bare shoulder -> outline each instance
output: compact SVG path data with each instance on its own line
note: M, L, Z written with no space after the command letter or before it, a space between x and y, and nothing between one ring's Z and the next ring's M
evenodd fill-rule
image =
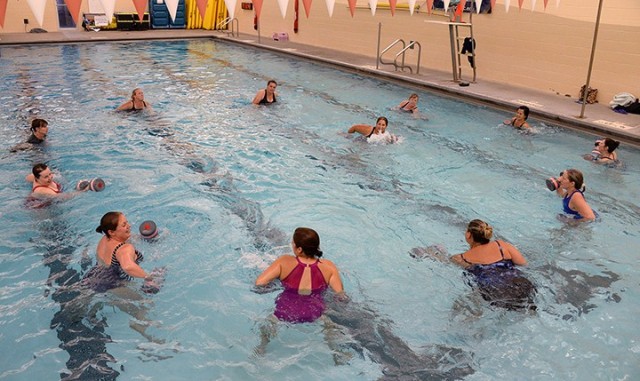
M330 261L332 260L324 259L320 259L320 263L325 265L325 266L333 268L333 269L337 269L337 267L334 262Z

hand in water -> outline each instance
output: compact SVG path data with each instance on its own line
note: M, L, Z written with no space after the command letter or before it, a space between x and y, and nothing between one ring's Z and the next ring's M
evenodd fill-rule
M152 294L158 293L162 285L166 271L166 267L159 267L161 268L156 268L151 271L148 278L146 278L141 288L143 292L147 293Z

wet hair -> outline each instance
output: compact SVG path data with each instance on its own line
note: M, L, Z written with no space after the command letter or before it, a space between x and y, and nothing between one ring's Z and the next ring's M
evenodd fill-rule
M268 86L272 83L276 85L276 86L278 85L276 81L274 80L270 80L267 82L267 86Z
M117 229L119 219L122 214L121 212L112 211L107 213L101 218L100 225L96 228L96 232L104 234L109 238L111 238L109 232L109 231L113 231Z
M419 98L418 94L414 93L412 93L411 95L410 93L409 99L413 98L411 97L415 97Z
M619 146L620 142L612 139L610 138L606 138L603 143L609 153L611 153Z
M489 243L492 237L493 229L490 225L483 221L478 219L473 219L469 224L467 228L467 232L469 232L474 242L479 242L477 243L484 244Z
M299 227L295 229L293 237L293 241L298 248L301 248L305 255L305 256L313 258L314 257L321 257L324 253L319 249L320 243L320 239L318 233L312 229L303 227Z
M530 111L529 107L525 106L521 106L516 110L523 110L524 115L525 117L525 121L528 118Z
M376 120L376 125L380 120L384 120L388 128L389 122L388 124L388 119L386 117L382 116L380 117Z
M46 164L42 163L37 163L39 164L35 164L32 169L32 174L34 175L35 179L39 179L42 172L48 168L48 167Z
M135 95L138 90L141 90L141 88L135 88L132 92L131 96L131 100L134 101L134 99Z
M582 172L576 169L567 169L566 171L565 169L566 177L567 177L569 181L574 182L575 185L574 185L576 189L582 189L584 181L584 178Z
M37 128L46 127L48 126L48 122L46 120L42 119L34 119L31 124L31 131L35 132Z

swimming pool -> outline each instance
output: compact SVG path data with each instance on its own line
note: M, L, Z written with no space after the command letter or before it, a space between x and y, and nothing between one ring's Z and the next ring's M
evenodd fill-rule
M420 364L443 378L466 375L467 380L514 379L635 379L639 374L640 347L635 319L639 309L637 258L640 177L637 166L640 151L623 145L618 152L626 166L611 169L584 161L580 155L590 152L594 137L533 121L538 133L526 136L498 124L509 114L420 91L420 105L429 119L418 119L389 110L414 90L379 80L265 52L208 40L6 47L0 57L0 127L6 148L1 156L2 272L0 279L0 339L5 350L0 362L0 379L51 379L54 372L64 379L310 379L367 380L396 377L400 369L421 378ZM263 357L255 354L261 326L272 311L276 293L253 293L253 280L265 265L286 250L294 227L308 226L318 230L325 255L339 265L352 306L340 340L353 356L347 365L335 366L320 323L281 327ZM75 295L62 285L72 285L93 255L99 236L94 230L103 214L111 210L122 210L134 226L146 219L154 219L164 232L160 240L135 244L145 253L144 269L167 265L168 275L163 289L146 302L130 302L125 309L141 311L134 320L112 296L96 296L81 306L67 303ZM410 249L440 242L453 254L465 250L464 227L474 217L492 223L498 236L517 245L531 263L525 272L538 286L538 313L533 316L473 304L461 270L435 261L414 259L408 255ZM22 178L37 161L48 161L68 188L81 178L102 177L108 185L102 193L87 193L40 211L23 208L28 189ZM545 188L544 179L570 166L585 172L588 202L601 214L601 222L570 228L555 219L562 202ZM400 144L374 145L338 134L357 122L373 124L379 114L390 119L389 131L403 138ZM7 149L25 138L27 122L36 115L49 121L49 141L44 149L10 154ZM128 98L133 87L142 87L156 114L116 114L113 109ZM279 105L267 108L252 108L249 100L271 77L279 81ZM133 320L156 339L151 342L129 326Z

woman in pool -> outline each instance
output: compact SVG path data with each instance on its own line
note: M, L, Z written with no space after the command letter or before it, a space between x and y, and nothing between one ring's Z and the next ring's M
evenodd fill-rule
M470 222L465 233L465 238L470 247L466 252L452 256L450 260L462 267L473 276L474 286L476 286L485 300L490 301L492 305L509 309L517 309L526 308L536 310L533 302L534 286L515 266L525 266L528 262L515 246L502 240L491 241L493 228L482 220L476 219Z
M503 124L512 126L517 129L526 130L532 129L531 128L527 121L529 115L530 109L526 106L520 106L516 111L516 115L512 118L504 121Z
M131 100L124 103L117 108L117 111L138 111L147 109L152 106L144 100L144 94L142 88L137 88L132 91Z
M587 203L583 194L583 188L584 180L583 175L579 170L573 169L568 169L563 171L558 179L558 187L555 192L561 197L563 197L563 208L564 212L571 220L588 221L593 221L596 217L595 213Z
M10 149L11 152L16 152L20 150L25 150L29 149L33 147L33 145L38 145L42 143L46 140L48 133L48 122L43 119L34 119L31 124L31 134L25 143L21 143L15 146Z
M418 94L412 93L407 100L405 100L398 105L398 110L414 113L418 112L417 105L419 98Z
M616 141L610 138L607 138L603 140L598 140L596 148L599 152L599 156L592 161L600 163L614 163L618 161L616 150L620 143L619 141Z
M285 289L277 298L274 314L279 320L296 323L312 322L318 319L323 313L325 308L324 299L324 292L330 287L335 293L343 293L343 287L338 268L330 260L320 259L323 254L319 249L320 241L318 234L311 228L298 227L294 232L292 242L293 254L280 256L265 270L258 276L255 282L256 286L265 286L275 279L279 279Z
M277 93L275 92L277 85L276 80L269 80L266 88L258 91L253 100L252 103L256 105L266 105L278 102L277 101L276 98Z
M387 142L392 143L397 141L398 139L395 135L389 134L385 135L388 124L388 119L382 116L377 119L375 126L368 125L362 124L353 125L348 131L349 134L357 132L367 138L369 138L375 135L375 137L382 136L387 136Z
M32 183L32 196L57 196L62 193L63 189L61 185L57 183L53 180L54 176L53 174L46 164L38 163L32 169L32 173L26 176L25 181Z
M31 131L32 133L30 137L28 138L27 143L34 144L39 144L43 143L46 139L48 132L48 122L43 119L34 119L31 124Z
M157 292L159 285L153 278L161 276L161 270L155 270L150 274L144 271L139 264L143 259L143 255L128 241L131 236L131 227L123 213L113 211L107 213L101 218L100 225L96 228L96 232L104 234L97 246L96 253L98 264L87 273L83 283L98 292L103 292L110 289L122 286L134 278L144 278L143 290L150 292Z

